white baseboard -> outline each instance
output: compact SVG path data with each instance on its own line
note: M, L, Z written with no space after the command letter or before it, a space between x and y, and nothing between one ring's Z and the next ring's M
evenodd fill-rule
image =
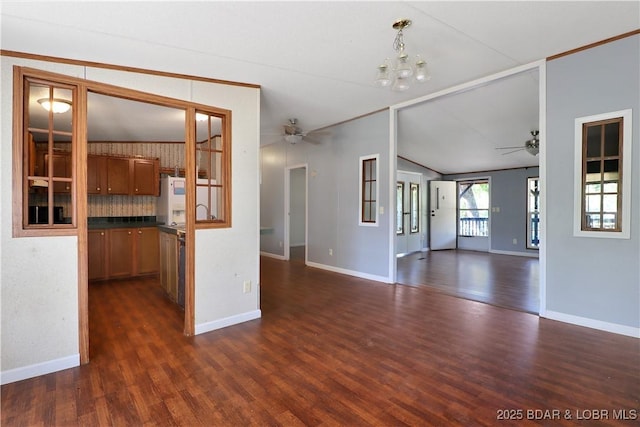
M348 275L389 284L394 282L388 277L387 277L360 272L341 268L333 266L306 261L306 265L312 267L322 269L334 272Z
M0 372L0 384L4 385L10 383L51 373L79 366L80 364L80 358L79 354L69 356L31 365Z
M285 259L284 255L280 255L261 251L260 254L262 256L268 257L280 260L285 260Z
M499 254L508 255L521 256L526 257L539 258L539 254L536 252L524 252L514 251L494 250L490 249L488 253Z
M209 322L199 324L195 325L195 335L204 333L219 329L257 319L261 317L261 310L256 310L244 313Z
M541 317L549 319L586 327L636 338L640 338L640 328L633 327L606 322L588 318L547 310Z

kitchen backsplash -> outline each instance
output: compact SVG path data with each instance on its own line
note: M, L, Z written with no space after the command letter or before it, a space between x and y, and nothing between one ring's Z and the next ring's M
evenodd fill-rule
M103 143L89 143L87 150L89 154L101 154L121 156L140 156L150 158L160 158L160 168L173 168L177 165L180 169L185 167L184 143L137 143L105 142ZM152 196L92 195L88 195L88 217L152 216L156 214L156 197ZM69 144L56 144L57 148L69 149ZM61 203L65 208L65 215L68 210L68 203Z
M156 202L157 198L153 196L133 196L111 195L88 195L88 217L138 216L151 216L156 215Z

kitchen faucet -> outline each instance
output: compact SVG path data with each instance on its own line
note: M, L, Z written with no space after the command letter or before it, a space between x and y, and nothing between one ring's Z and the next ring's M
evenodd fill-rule
M215 219L215 217L211 215L210 214L209 208L207 205L200 203L196 205L196 212L199 207L204 207L206 211L206 218L209 219Z

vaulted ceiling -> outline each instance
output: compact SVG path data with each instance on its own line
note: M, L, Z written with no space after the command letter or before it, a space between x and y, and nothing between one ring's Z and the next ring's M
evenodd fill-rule
M365 2L22 2L2 1L0 10L2 22L1 49L180 73L261 85L261 130L263 141L272 142L289 118L296 117L304 130L318 129L479 78L640 28L640 1L537 2L493 2ZM529 73L470 91L408 108L399 114L399 154L444 173L518 166L532 161L530 154L503 155L496 147L522 145L537 124L537 93L533 93L538 76ZM396 32L390 27L397 18L410 18L414 23L404 32L407 52L422 54L428 62L432 78L427 82L400 93L372 85L376 65L394 54L392 43ZM465 164L471 158L475 165Z

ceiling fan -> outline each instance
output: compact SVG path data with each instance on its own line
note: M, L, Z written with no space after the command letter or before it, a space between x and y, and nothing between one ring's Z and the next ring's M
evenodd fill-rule
M539 152L539 137L538 139L539 131L535 130L531 131L532 139L525 141L524 145L520 146L504 147L499 147L495 150L512 150L501 155L505 155L510 154L523 150L534 156L537 156Z
M295 144L302 141L303 137L307 134L303 132L301 128L297 126L297 120L298 119L294 118L289 119L289 124L284 124L284 137L286 141L292 144Z

